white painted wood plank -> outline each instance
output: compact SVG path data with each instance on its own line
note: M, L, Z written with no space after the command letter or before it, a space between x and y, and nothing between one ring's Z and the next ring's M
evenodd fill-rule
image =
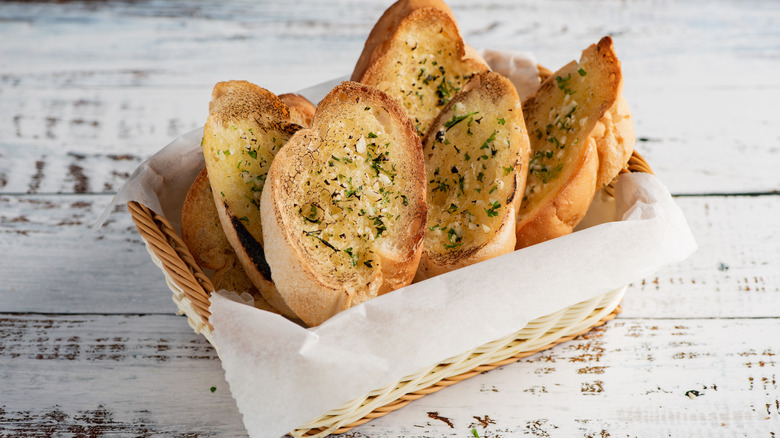
M736 197L684 197L675 199L683 210L699 248L688 260L667 266L655 275L636 282L627 291L623 304L626 316L666 318L703 317L776 317L780 308L780 224L777 219L780 215L780 196Z
M151 261L127 212L115 213L105 227L95 234L88 228L111 199L107 196L71 195L67 196L0 196L0 277L6 279L8 293L0 294L0 311L81 313L103 312L114 313L175 312L161 272ZM690 317L773 317L780 306L780 231L776 219L780 214L779 196L737 197L716 197L677 197L700 248L686 261L668 266L653 276L637 281L629 287L623 302L625 315L631 317L683 318Z
M182 316L80 316L0 315L0 378L5 382L0 403L0 436L13 436L240 436L245 433L215 351L203 338L194 334Z
M696 320L619 319L594 332L540 354L464 381L354 430L349 436L393 437L468 436L475 427L481 436L670 436L674 437L769 436L780 427L777 378L780 345L775 337L764 335L780 331L780 319ZM103 433L159 434L240 435L241 425L216 355L204 340L192 334L184 319L171 316L82 316L4 315L0 320L0 377L6 382L0 404L0 433L19 435L44 425L54 432L73 427L104 427ZM689 390L698 392L698 397L688 397Z
M0 96L10 117L0 119L0 189L6 193L115 193L143 159L160 149L173 139L202 125L208 113L209 87L200 89L174 89L162 91L151 88L118 88L92 90L67 89L54 92L46 90L12 89Z
M745 320L626 320L620 318L602 329L551 350L460 383L411 404L405 408L358 429L370 437L411 436L466 436L474 426L482 436L541 436L728 437L737 436L770 437L780 429L780 406L777 380L779 344L776 337L764 335L777 332L778 319ZM452 426L428 417L429 411L448 418ZM685 396L690 391L698 391L699 397ZM490 419L484 428L479 421Z
M72 196L18 196L0 197L0 278L4 279L0 295L0 312L89 313L175 313L176 309L162 273L152 262L128 213L124 211L113 215L105 226L95 233L91 228L101 211L110 204L110 196Z

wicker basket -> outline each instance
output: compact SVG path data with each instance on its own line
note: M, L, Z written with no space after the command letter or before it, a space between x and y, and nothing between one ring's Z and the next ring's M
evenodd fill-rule
M335 433L341 433L398 409L415 400L483 372L511 363L569 340L613 319L621 310L619 304L627 287L622 287L530 322L523 329L504 338L496 340L419 371L383 388L378 388L365 395L329 412L290 433L297 437L320 437ZM153 260L162 270L177 306L187 317L190 325L196 333L202 334L214 345L209 317L210 293L215 290L210 280L196 263L193 257L171 224L163 217L137 202L129 202L128 207L138 230ZM648 164L638 153L634 152L623 172L652 172ZM614 196L612 184L603 189L608 196Z

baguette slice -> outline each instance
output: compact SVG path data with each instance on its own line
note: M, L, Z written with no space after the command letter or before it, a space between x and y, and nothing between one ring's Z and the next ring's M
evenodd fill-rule
M207 172L204 168L193 182L187 193L182 210L182 239L194 257L197 264L203 268L217 270L227 265L230 259L235 257L235 252L225 236L215 204ZM289 107L293 121L302 126L309 126L316 107L304 97L296 94L289 93L278 96ZM239 264L237 269L243 271Z
M426 161L428 206L427 232L416 280L427 278L513 251L515 247L515 221L527 175L530 147L519 98L512 83L498 73L486 72L474 76L448 104L434 121L424 140L424 157Z
M388 94L400 103L412 120L419 135L423 137L431 123L445 105L473 74L489 71L489 67L473 49L465 45L452 12L442 0L399 0L388 8L371 31L352 75L352 80L373 86Z
M218 270L230 263L230 259L235 258L235 252L228 241L222 228L206 170L204 169L198 175L188 190L182 209L182 240L188 248L199 266L207 269Z
M182 239L200 267L214 270L211 280L216 290L223 289L240 293L248 291L254 298L256 307L276 313L280 313L265 300L249 278L236 257L235 252L225 236L216 207L207 173L205 168L196 178L189 189L182 210ZM298 94L283 94L278 97L290 108L292 119L303 126L310 124L315 108L311 102Z
M260 209L260 198L268 172L275 155L300 126L292 122L289 108L274 94L260 87L245 81L219 82L214 88L202 144L207 171L221 225L227 239L249 278L267 301L284 315L292 318L296 316L286 305L271 281L270 269L265 258Z
M622 96L622 75L611 37L603 37L599 43L584 50L579 62L573 61L548 77L537 91L523 103L523 112L531 142L532 153L527 184L516 227L517 248L522 248L570 233L584 216L597 189L610 182L625 165L633 150L634 136L630 112Z
M333 89L318 106L311 128L298 131L276 157L271 167L262 197L262 217L266 252L275 284L288 305L307 325L318 325L342 310L412 282L419 261L426 217L424 169L420 141L410 121L394 100L378 90L353 82L345 82Z

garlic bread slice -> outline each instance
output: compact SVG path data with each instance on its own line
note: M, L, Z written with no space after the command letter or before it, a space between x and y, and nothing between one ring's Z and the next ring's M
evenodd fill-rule
M607 37L584 50L579 62L573 61L548 77L536 92L523 103L523 112L531 143L532 153L529 168L529 174L516 227L517 248L522 248L570 233L584 216L597 190L611 181L625 164L633 151L634 137L631 115L622 96L622 76L611 38Z
M182 239L199 266L208 269L217 270L228 264L231 258L235 257L234 250L225 236L219 217L206 170L204 168L193 182L186 195L182 210Z
M307 325L318 325L340 311L410 283L418 266L426 216L424 170L420 140L407 116L394 100L378 90L353 82L345 82L333 89L318 106L311 128L298 131L277 155L270 169L262 198L262 215L265 249L275 284L287 304Z
M204 131L202 147L214 200L225 235L247 275L268 302L286 316L295 317L294 313L287 307L271 281L270 269L265 258L260 208L260 198L270 166L276 154L293 134L302 127L292 122L289 108L274 94L260 87L245 81L219 82L214 88Z
M371 31L352 75L352 80L374 86L397 100L410 116L420 137L424 136L432 121L457 91L461 89L472 75L490 70L487 64L471 49L465 45L452 12L446 4L439 0L399 0L387 9Z
M427 230L417 280L427 278L513 251L515 247L515 220L527 174L530 148L519 98L511 81L496 73L487 72L475 75L442 111L434 121L423 142L426 165L428 209Z

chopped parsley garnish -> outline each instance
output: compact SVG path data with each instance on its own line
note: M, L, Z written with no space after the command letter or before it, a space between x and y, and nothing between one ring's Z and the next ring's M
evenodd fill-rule
M357 254L353 254L352 250L354 250L350 247L344 250L345 253L349 256L351 260L352 266L357 266L358 264L358 258Z
M480 148L481 149L487 149L495 140L497 131L495 129L493 132L483 144Z
M494 201L489 209L485 209L486 213L487 213L488 217L496 217L498 214L498 210L501 206L499 202L498 201Z
M381 217L378 216L373 218L375 228L376 228L377 232L376 236L377 238L381 236L383 232L387 230L387 228L384 224L381 218Z
M449 228L447 232L447 236L450 243L445 245L445 248L448 249L454 248L462 245L462 237L458 235L456 231L452 228Z
M579 72L580 76L584 76L583 77L587 75L587 73L583 68L579 68L578 70L578 74Z
M533 170L533 174L534 173L541 179L544 184L556 178L560 173L563 168L563 163L559 163L555 168L551 169L546 167L539 169Z
M568 88L568 82L571 78L571 73L569 73L565 78L558 76L556 77L556 81L559 89L560 89L566 94L571 95L575 93L572 90Z
M256 160L257 158L257 151L255 150L250 149L249 151L248 149L248 154L249 154L251 158Z
M441 81L438 85L436 91L437 96L439 99L437 103L440 106L446 105L449 101L454 93L458 92L460 88L453 86L444 76Z
M368 138L376 138L379 136L373 132L369 132L368 134Z
M461 122L467 118L476 114L478 114L478 112L472 112L461 116L457 116L453 114L452 118L448 121L445 123L445 127L447 131L448 130L454 126Z

